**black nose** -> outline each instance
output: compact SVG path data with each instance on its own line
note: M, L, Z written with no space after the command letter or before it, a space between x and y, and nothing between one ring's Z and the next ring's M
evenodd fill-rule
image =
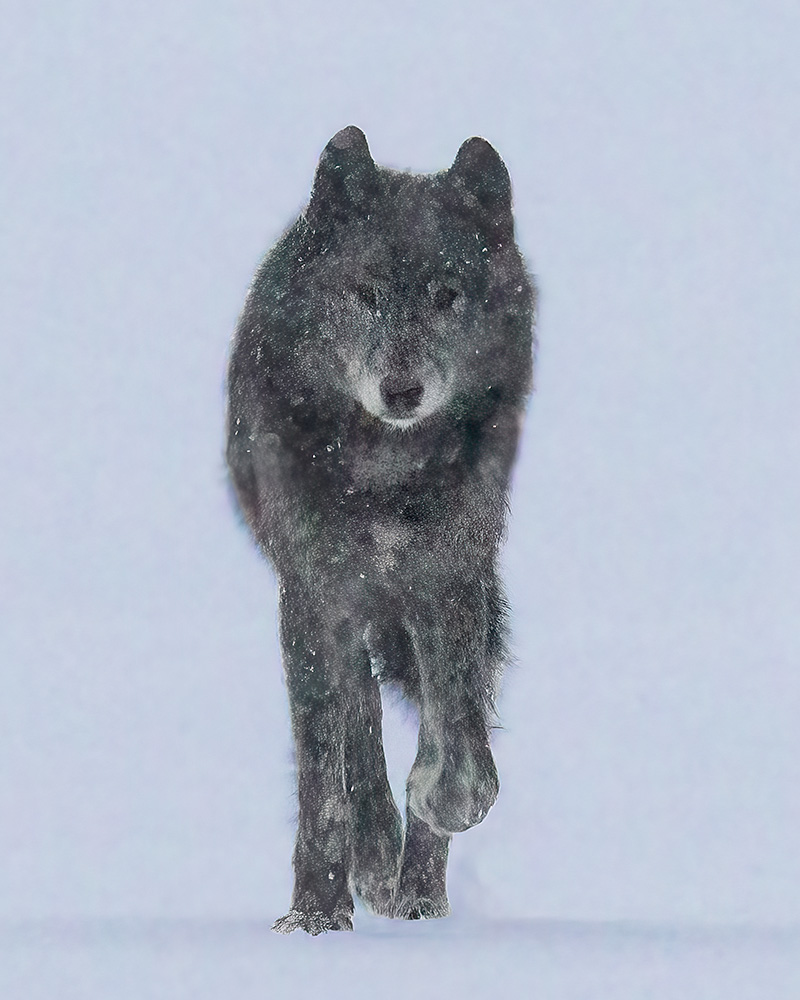
M380 392L383 400L390 413L397 416L408 414L416 408L422 399L424 388L422 384L415 375L406 373L400 374L390 374L383 378L380 384Z

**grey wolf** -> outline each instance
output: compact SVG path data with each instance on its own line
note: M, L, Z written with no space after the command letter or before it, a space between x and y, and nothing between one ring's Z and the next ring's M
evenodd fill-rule
M499 780L490 745L498 683L507 656L507 607L498 571L498 551L505 530L510 476L532 379L535 290L515 241L509 175L499 155L484 138L467 139L449 169L426 176L376 166L362 131L351 125L333 136L320 157L308 206L268 253L253 279L234 337L228 375L227 463L242 516L276 574L279 590L279 630L295 750L299 809L291 908L273 927L280 932L352 929L353 892L375 913L406 920L447 915L446 866L451 836L482 821L498 796ZM418 753L408 778L405 828L389 787L381 739L381 683L395 684L419 712Z

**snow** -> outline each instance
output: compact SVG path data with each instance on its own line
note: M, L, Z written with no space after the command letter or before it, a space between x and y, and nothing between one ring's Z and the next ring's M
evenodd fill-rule
M357 933L338 933L315 938L271 935L265 920L50 922L0 931L0 987L6 1000L59 1000L64 997L166 1000L247 1000L272 996L366 998L442 997L543 996L551 1000L643 1000L674 1000L679 997L721 1000L795 1000L800 979L800 932L730 928L713 929L537 921L443 921L392 923L361 915Z

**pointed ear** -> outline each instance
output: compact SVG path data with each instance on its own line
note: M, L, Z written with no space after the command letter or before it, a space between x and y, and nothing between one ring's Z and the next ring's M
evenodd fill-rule
M378 169L371 156L364 133L352 124L338 132L327 144L321 156L316 172L310 201L306 213L306 218L313 229L324 229L336 222L346 222L353 218L365 216L378 192Z
M464 211L478 224L490 245L496 247L513 241L513 222L510 178L502 159L488 141L479 137L472 137L462 144L451 167L446 175L450 185L462 203Z

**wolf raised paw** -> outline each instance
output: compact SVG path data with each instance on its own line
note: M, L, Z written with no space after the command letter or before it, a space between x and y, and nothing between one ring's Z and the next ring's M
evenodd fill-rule
M496 800L499 790L499 778L487 739L480 736L473 740L460 738L454 747L438 749L433 755L422 754L412 769L408 783L409 803L415 814L424 820L433 829L443 833L462 832L482 822Z

